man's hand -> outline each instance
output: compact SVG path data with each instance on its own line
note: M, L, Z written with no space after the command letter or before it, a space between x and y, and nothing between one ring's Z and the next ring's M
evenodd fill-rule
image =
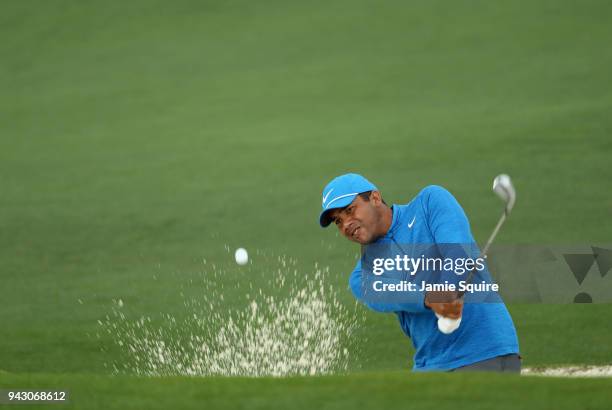
M463 299L457 297L457 292L445 292L441 291L439 292L427 292L425 298L425 305L439 315L452 319L456 319L461 318L463 306Z

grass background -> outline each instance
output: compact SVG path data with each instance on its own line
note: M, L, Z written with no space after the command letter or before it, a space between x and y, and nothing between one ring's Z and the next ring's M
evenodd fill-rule
M81 2L59 1L4 1L0 6L0 257L0 363L2 383L66 382L85 392L116 391L127 400L157 388L174 394L212 383L205 397L243 392L250 404L268 402L257 386L277 386L276 381L240 381L237 387L225 380L134 380L134 387L108 376L105 364L118 356L109 339L92 337L114 298L121 298L137 311L185 315L179 289L196 298L201 288L183 286L195 272L205 271L202 258L226 268L227 285L241 277L227 250L242 246L296 257L307 271L315 262L332 267L333 283L347 304L353 303L346 284L357 250L331 230L321 230L317 223L321 189L331 177L351 170L365 174L380 187L387 202L406 203L425 185L436 183L449 188L467 210L476 239L483 242L497 218L499 205L489 188L492 177L501 172L512 174L519 196L516 210L498 240L502 243L610 243L612 206L611 130L612 4L604 1L408 1L333 0L308 2L184 1ZM582 363L603 364L612 361L608 304L585 306L510 305L527 365ZM391 372L409 367L410 346L393 317L360 311L367 318L356 338L359 348L351 369L357 372ZM280 391L290 395L292 383L304 389L357 386L367 379L356 376L287 380ZM570 386L570 381L491 378L491 385L509 383L528 396ZM601 381L581 381L563 395L548 397L569 408L572 401L604 394ZM430 384L432 376L372 373L392 393L394 383ZM264 274L275 267L253 257L254 266ZM450 396L463 383L450 378L446 384ZM325 396L312 391L306 397L315 405ZM127 401L118 399L104 404L108 408L123 406ZM484 388L497 405L501 397Z

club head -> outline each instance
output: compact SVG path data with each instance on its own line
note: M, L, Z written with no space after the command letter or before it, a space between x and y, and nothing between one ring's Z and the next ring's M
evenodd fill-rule
M514 187L510 178L507 174L500 174L494 179L493 184L493 191L504 201L506 213L509 213L512 209L514 205L516 198L516 193Z

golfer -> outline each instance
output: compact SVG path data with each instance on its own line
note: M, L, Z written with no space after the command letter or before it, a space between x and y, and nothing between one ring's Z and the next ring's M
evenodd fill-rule
M334 222L342 235L352 241L362 245L362 255L350 277L349 283L354 296L373 310L397 314L402 331L410 338L416 351L414 358L414 371L481 371L520 372L521 362L516 332L508 310L501 300L497 303L465 303L456 297L456 292L417 292L415 303L403 303L391 300L374 302L364 296L363 278L372 272L362 270L362 265L367 259L367 252L374 245L390 243L403 244L475 244L467 217L456 199L444 188L437 186L428 186L407 204L389 206L384 202L380 192L370 181L358 174L346 174L335 178L324 189L322 195L322 211L320 215L320 224L323 228ZM462 318L461 326L451 334L444 334L438 330L436 313L451 318Z

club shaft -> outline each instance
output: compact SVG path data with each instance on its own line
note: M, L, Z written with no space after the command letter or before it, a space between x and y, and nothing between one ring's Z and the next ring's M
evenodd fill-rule
M507 208L505 208L503 213L493 231L489 237L486 243L479 256L479 258L485 258L488 252L490 247L498 233L501 227L504 223L507 218L508 212ZM476 271L476 266L470 272L465 281L467 285L469 283L473 276ZM459 291L456 298L462 298L466 291Z
M491 245L498 233L501 227L505 221L507 217L507 213L504 209L504 213L503 213L494 229L486 243L485 246L481 252L481 253L480 257L484 257L486 256Z

